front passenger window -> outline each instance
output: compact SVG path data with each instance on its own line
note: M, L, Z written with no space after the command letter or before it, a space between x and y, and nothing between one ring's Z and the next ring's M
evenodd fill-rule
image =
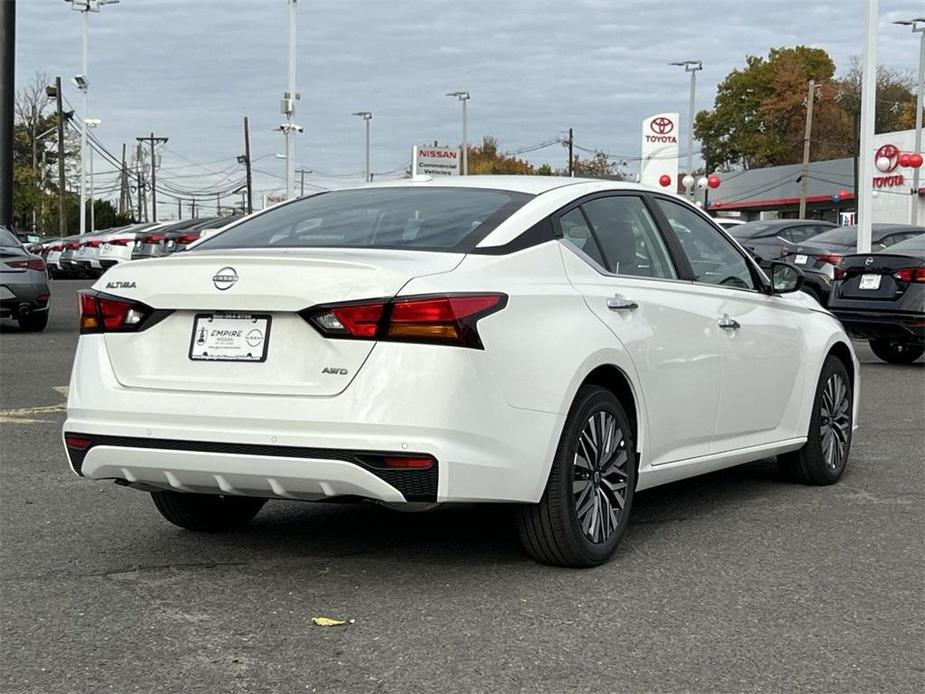
M705 283L744 289L755 289L754 281L749 267L745 259L723 235L693 210L682 204L662 198L657 198L657 204L668 219L690 263L695 275L695 281Z

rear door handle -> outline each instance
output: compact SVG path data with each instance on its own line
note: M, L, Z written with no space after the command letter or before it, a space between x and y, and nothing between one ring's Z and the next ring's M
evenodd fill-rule
M608 309L616 311L632 311L638 309L638 304L634 301L620 294L615 294L614 296L607 298L606 303Z
M725 329L729 329L736 330L740 328L740 324L734 319L730 317L725 313L718 321L719 327Z

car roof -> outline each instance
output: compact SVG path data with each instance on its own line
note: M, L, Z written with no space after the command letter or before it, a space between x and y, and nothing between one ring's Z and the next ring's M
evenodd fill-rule
M468 175L466 176L421 176L391 181L379 182L356 187L447 187L492 189L536 195L564 187L585 184L598 184L607 183L609 188L632 190L653 190L652 188L629 182L587 178L531 175Z

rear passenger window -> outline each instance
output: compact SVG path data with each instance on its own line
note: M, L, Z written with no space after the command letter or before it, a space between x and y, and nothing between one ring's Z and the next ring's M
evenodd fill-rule
M581 206L591 223L601 247L607 269L616 274L670 279L677 277L667 251L656 226L640 197L623 195L595 198Z
M587 255L604 268L605 264L599 249L584 216L578 207L559 217L559 223L564 239Z

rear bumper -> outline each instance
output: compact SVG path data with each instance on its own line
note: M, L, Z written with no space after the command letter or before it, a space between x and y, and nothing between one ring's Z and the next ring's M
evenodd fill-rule
M925 314L876 312L870 312L832 308L833 312L842 323L849 334L854 337L866 339L883 339L910 342L925 342Z
M48 310L49 294L49 289L46 281L27 283L13 283L0 285L0 317L17 317L40 311Z
M511 407L503 397L484 352L438 346L379 343L347 389L333 397L226 393L127 388L116 380L102 336L83 335L78 345L68 399L68 417L63 431L97 440L78 461L70 450L73 471L87 478L123 480L135 487L310 500L357 496L386 502L419 501L537 502L542 493L565 415ZM421 471L400 471L406 480L389 477L363 463L365 455L420 455L433 458L432 486L423 491Z

